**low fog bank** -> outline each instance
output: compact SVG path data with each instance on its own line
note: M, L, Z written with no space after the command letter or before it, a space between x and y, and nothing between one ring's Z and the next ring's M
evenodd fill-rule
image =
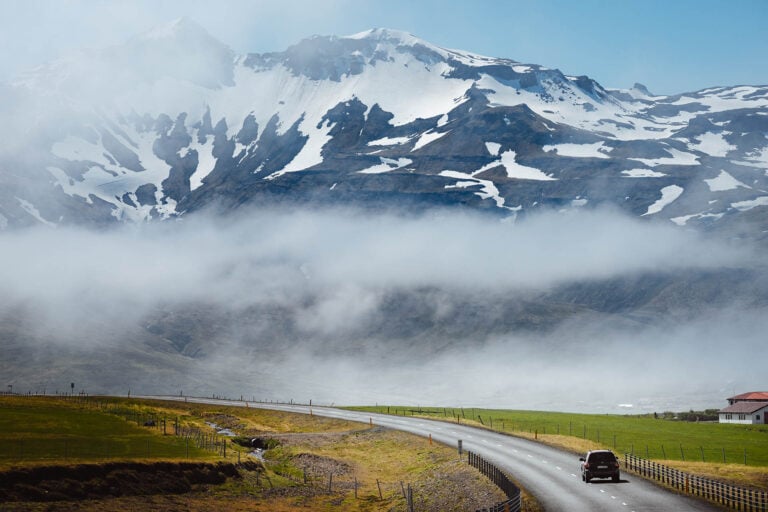
M583 412L640 413L724 407L726 397L748 390L764 388L764 367L746 364L762 351L768 322L764 310L735 310L731 309L683 324L666 323L630 333L611 327L601 328L601 336L594 336L595 325L576 325L568 321L553 333L516 335L476 342L467 339L466 345L437 351L434 355L409 358L397 353L382 355L378 348L361 349L352 355L298 351L287 352L276 361L225 354L211 358L207 363L226 369L229 381L220 385L215 392L227 396L321 404L390 404L468 406ZM409 348L393 343L392 351L409 352ZM210 394L211 390L198 387L199 393Z
M236 218L205 217L98 232L76 229L39 229L4 233L0 238L4 264L0 272L0 374L18 391L61 391L71 380L91 392L178 393L326 403L387 403L467 405L579 411L624 412L723 406L726 395L762 387L764 369L745 366L760 351L761 335L768 329L766 271L750 247L736 247L677 228L627 218L614 211L544 213L516 223L478 214L438 211L410 217L345 210L300 211L254 210Z

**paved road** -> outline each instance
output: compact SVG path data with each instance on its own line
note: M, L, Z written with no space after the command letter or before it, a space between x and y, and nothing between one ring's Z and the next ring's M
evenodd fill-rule
M531 441L449 422L357 412L324 407L311 407L314 415L364 422L412 433L426 437L431 434L434 440L454 447L461 438L464 449L477 453L513 475L518 482L537 498L547 511L554 512L566 511L571 512L628 512L673 511L677 512L714 511L720 510L706 503L670 492L631 474L623 473L621 482L615 484L609 480L593 480L589 485L581 481L578 458L572 454ZM263 404L248 402L248 406L306 414L310 413L310 406ZM235 406L245 406L246 402L197 398L187 398L188 401ZM144 397L178 400L185 400L178 397Z

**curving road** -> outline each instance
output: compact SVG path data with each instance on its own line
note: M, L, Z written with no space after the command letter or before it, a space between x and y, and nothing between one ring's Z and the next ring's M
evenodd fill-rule
M296 405L264 404L248 402L248 407L278 410L289 412L309 414L310 410L316 415L374 424L427 437L431 434L433 440L455 447L461 438L464 449L475 452L511 474L529 492L535 496L547 511L591 512L716 511L720 509L701 501L673 493L634 475L622 473L621 483L614 483L609 480L594 480L587 485L580 478L578 456L536 442L453 423L419 418L400 417L343 410L325 407L312 407ZM246 402L198 398L185 398L190 402L246 407ZM186 400L179 397L141 397L174 400Z

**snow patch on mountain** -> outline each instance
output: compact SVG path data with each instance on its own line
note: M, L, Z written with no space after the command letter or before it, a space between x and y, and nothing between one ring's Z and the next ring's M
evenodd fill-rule
M666 174L648 169L639 168L635 169L625 170L621 173L630 178L655 178L668 176Z
M213 171L216 163L216 159L213 155L213 136L208 135L203 143L200 143L196 137L193 137L193 141L180 156L184 157L189 151L196 151L198 158L198 164L196 169L190 178L190 190L194 191L203 184L203 179Z
M388 146L405 144L411 140L409 137L385 137L372 141L371 141L366 145L370 146Z
M735 178L730 174L724 170L721 170L720 174L716 178L702 180L709 186L710 191L715 192L733 190L739 187L747 188L751 188Z
M671 185L661 189L661 198L649 206L646 212L642 216L652 215L660 212L667 206L679 198L684 191L684 189L677 185Z
M410 159L406 158L392 159L380 157L380 161L381 163L359 171L360 174L378 174L393 171L404 167L414 162Z
M36 207L31 202L21 198L15 197L22 209L41 223L47 226L52 227L56 227L56 224L44 218Z
M552 181L557 179L545 173L539 169L527 166L517 163L516 158L516 151L509 150L502 153L500 162L506 168L507 177L515 179L520 179L544 181ZM490 168L488 167L494 164L490 164L484 168Z
M729 152L737 149L737 147L729 143L725 138L726 133L718 133L708 132L696 137L697 142L688 144L689 149L705 153L711 156L726 157Z
M600 133L618 140L659 139L671 136L675 127L665 122L655 120L647 116L637 115L638 107L622 103L607 94L601 98L592 97L573 82L560 75L551 73L539 78L535 85L525 85L519 80L506 80L502 82L495 77L485 74L475 83L481 90L488 91L488 98L492 106L514 106L524 104L540 116L548 120L582 129Z
M449 132L438 132L430 130L422 134L414 145L413 152L445 136Z
M730 205L738 211L747 211L760 206L768 206L768 196L762 196L749 200L735 202Z
M118 159L107 152L104 146L103 135L94 132L94 142L75 136L69 136L52 145L51 152L56 156L82 166L86 170L79 176L72 176L59 166L55 165L47 166L47 170L55 179L59 187L68 195L82 197L86 203L93 204L93 196L114 206L113 215L116 219L140 221L150 219L153 205L142 205L136 193L140 186L154 185L154 202L158 205L157 211L162 212L161 217L165 217L175 214L175 201L164 197L162 183L168 176L171 167L154 153L155 133L139 131L132 125L127 123L120 126L120 129L109 132L112 137L135 156L141 171L127 170L118 163ZM130 198L130 204L123 200L124 196Z
M464 173L457 171L446 170L440 172L440 176L457 179L458 181L451 185L446 185L444 189L462 188L466 188L474 186L480 186L481 190L474 193L483 199L490 199L494 201L497 207L514 211L520 210L520 207L509 207L505 205L506 199L500 193L497 187L492 181L475 177L476 173Z
M703 212L699 213L682 216L670 218L671 221L679 226L685 226L689 220L694 219L699 219L718 220L723 217L726 213L714 213Z
M768 146L754 150L748 153L745 160L734 162L740 165L765 169L767 176L768 174Z
M691 153L684 152L671 147L664 150L670 157L650 158L644 158L632 157L630 160L638 161L651 167L662 165L669 165L684 166L699 165L699 157Z
M501 148L501 144L494 142L486 142L485 145L488 152L493 156L499 156L499 153Z
M687 123L700 112L714 113L745 108L764 108L768 107L768 87L742 86L740 87L719 87L707 89L693 93L682 94L674 101L666 103L673 106L683 107L676 116L667 119L671 123Z
M553 145L546 145L542 147L543 151L548 152L554 152L560 156L580 158L601 158L605 159L611 157L606 153L610 153L612 148L605 146L605 142L601 141L590 144L575 144L569 143Z
M305 121L300 124L299 129L306 135L308 135L308 139L299 152L282 170L273 173L265 178L271 180L286 173L301 171L323 162L322 150L326 143L331 140L330 127L326 126L315 126L310 122Z

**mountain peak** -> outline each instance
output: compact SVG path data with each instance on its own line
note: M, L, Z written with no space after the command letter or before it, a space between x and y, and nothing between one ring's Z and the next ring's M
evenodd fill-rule
M383 28L375 28L365 31L342 38L348 40L363 41L374 42L378 44L387 44L392 46L396 49L408 48L409 49L427 50L438 55L443 59L447 59L452 52L437 46L410 33L405 31L395 29Z
M385 28L374 28L359 33L344 37L344 39L363 39L381 41L396 41L406 45L422 44L432 46L426 42L410 33L400 30Z
M646 96L654 96L648 89L646 86L638 82L637 82L633 85L632 89L641 93Z
M384 28L375 28L345 37L315 35L291 46L284 52L264 54L249 54L242 62L247 66L264 70L279 61L296 74L300 74L315 80L327 79L339 82L343 76L361 74L366 67L382 61L395 61L405 56L406 60L414 59L430 64L447 60L450 53L407 32Z
M153 81L162 76L169 76L189 81L205 87L215 88L232 84L234 53L228 46L214 37L203 27L188 17L182 17L153 28L129 40L125 45L113 48L111 53L116 63L136 70L138 74Z
M162 40L181 38L192 36L213 38L208 32L199 24L187 16L184 16L171 21L157 26L139 35L134 39L143 41Z

